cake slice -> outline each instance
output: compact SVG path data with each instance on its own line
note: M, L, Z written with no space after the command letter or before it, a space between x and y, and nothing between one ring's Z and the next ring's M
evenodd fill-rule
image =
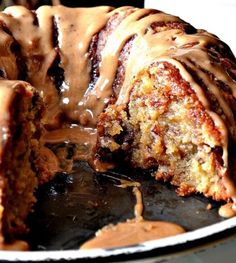
M204 87L187 81L187 71L176 62L160 61L144 69L137 74L129 88L127 103L117 103L110 105L100 117L98 128L99 139L97 145L98 151L95 155L100 170L106 169L106 163L116 166L125 160L133 167L150 170L157 180L169 181L176 186L179 195L186 196L195 193L202 193L207 197L211 197L215 200L235 201L235 193L233 172L230 176L229 163L233 164L233 155L229 154L230 158L228 161L228 154L235 147L234 134L234 125L230 124L228 117L211 92L206 90L203 94ZM221 95L229 105L235 103L229 91L220 90Z
M37 92L28 84L22 81L18 81L0 80L0 133L0 222L0 233L1 235L0 246L10 241L15 234L20 234L26 231L25 219L32 210L32 206L36 200L34 194L38 184L37 173L37 169L34 161L38 158L39 139L41 131L40 124L41 115L43 110L42 102Z

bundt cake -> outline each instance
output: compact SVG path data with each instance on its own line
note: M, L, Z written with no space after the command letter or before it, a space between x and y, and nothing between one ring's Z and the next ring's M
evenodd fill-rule
M73 160L82 159L87 160L96 171L105 171L126 162L132 167L146 169L158 180L168 181L177 187L178 194L184 196L194 193L201 193L216 200L236 202L234 165L236 97L236 60L229 47L215 36L203 30L199 30L177 17L156 10L135 8L127 6L116 9L106 6L91 8L68 8L61 6L44 6L34 11L16 5L0 13L0 71L1 77L0 84L2 145L1 146L1 229L5 236L9 233L21 231L24 227L24 220L35 200L33 193L37 184L48 180L58 171L70 171L73 166ZM43 112L38 93L42 98L45 110Z

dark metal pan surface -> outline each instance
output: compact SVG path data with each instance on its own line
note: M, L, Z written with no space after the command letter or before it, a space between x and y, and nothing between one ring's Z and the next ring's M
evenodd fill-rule
M225 220L218 215L218 204L198 195L185 198L177 196L172 186L155 181L148 172L144 173L135 170L121 171L115 171L103 174L96 174L85 162L78 162L75 167L75 171L71 174L59 174L50 182L39 188L37 195L38 200L34 213L30 216L28 224L31 230L26 238L30 245L32 252L4 252L0 253L0 259L9 261L20 260L24 261L57 260L74 260L83 262L95 259L103 261L108 260L116 260L139 257L147 257L152 255L166 253L176 250L186 249L187 245L194 246L202 242L208 242L212 239L219 239L218 233L235 233L236 218ZM148 220L162 220L176 223L184 227L188 232L179 236L147 242L126 248L103 250L80 251L79 246L85 241L92 237L97 230L107 224L120 222L134 217L134 206L136 201L131 188L117 188L117 181L110 178L128 176L141 183L141 188L144 204L144 218ZM214 206L212 210L207 210L207 206L210 202Z

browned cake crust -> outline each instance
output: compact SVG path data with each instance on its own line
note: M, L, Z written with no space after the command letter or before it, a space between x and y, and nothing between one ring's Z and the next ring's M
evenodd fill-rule
M25 220L36 200L34 193L38 183L37 175L38 171L34 160L38 157L39 142L41 127L40 121L42 112L42 101L38 94L30 85L25 82L16 81L0 80L0 123L1 127L0 156L0 182L1 186L0 195L0 225L1 233L4 237L5 241L9 241L16 234L23 233L26 231ZM0 247L3 240L1 237Z

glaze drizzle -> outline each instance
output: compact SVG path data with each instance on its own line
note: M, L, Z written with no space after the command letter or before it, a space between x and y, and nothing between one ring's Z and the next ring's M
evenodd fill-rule
M110 102L120 105L128 102L133 77L142 69L149 66L153 63L167 61L175 66L197 95L199 100L205 108L221 135L219 145L223 150L223 158L225 173L225 185L232 199L236 201L236 193L229 178L228 170L228 136L235 138L236 131L235 126L234 113L229 105L228 100L224 95L224 90L218 85L223 82L235 100L236 94L236 84L235 79L236 63L228 47L215 36L203 30L197 30L179 18L162 12L149 9L140 9L127 6L116 9L106 6L91 8L69 8L58 5L53 7L43 6L34 12L20 6L10 7L0 14L1 33L0 51L3 55L0 60L0 68L6 78L17 79L19 74L16 64L16 57L11 48L12 44L16 42L20 47L20 53L26 64L27 69L26 80L36 87L43 96L47 109L44 121L46 129L45 141L67 142L71 141L81 143L81 138L85 139L87 143L96 144L96 126L99 115ZM114 92L113 85L116 79L118 69L121 63L120 59L123 48L132 38L132 44L125 59L124 78ZM98 36L97 64L97 78L92 80L93 62L89 54L90 44L95 36ZM63 72L63 80L58 90L49 72L54 62L59 58L59 66ZM214 96L222 111L221 115L216 114L212 109L207 96L207 92ZM195 80L188 71L194 71L204 85ZM107 30L105 40L98 37ZM77 128L71 127L76 123ZM121 22L118 17L122 17Z

